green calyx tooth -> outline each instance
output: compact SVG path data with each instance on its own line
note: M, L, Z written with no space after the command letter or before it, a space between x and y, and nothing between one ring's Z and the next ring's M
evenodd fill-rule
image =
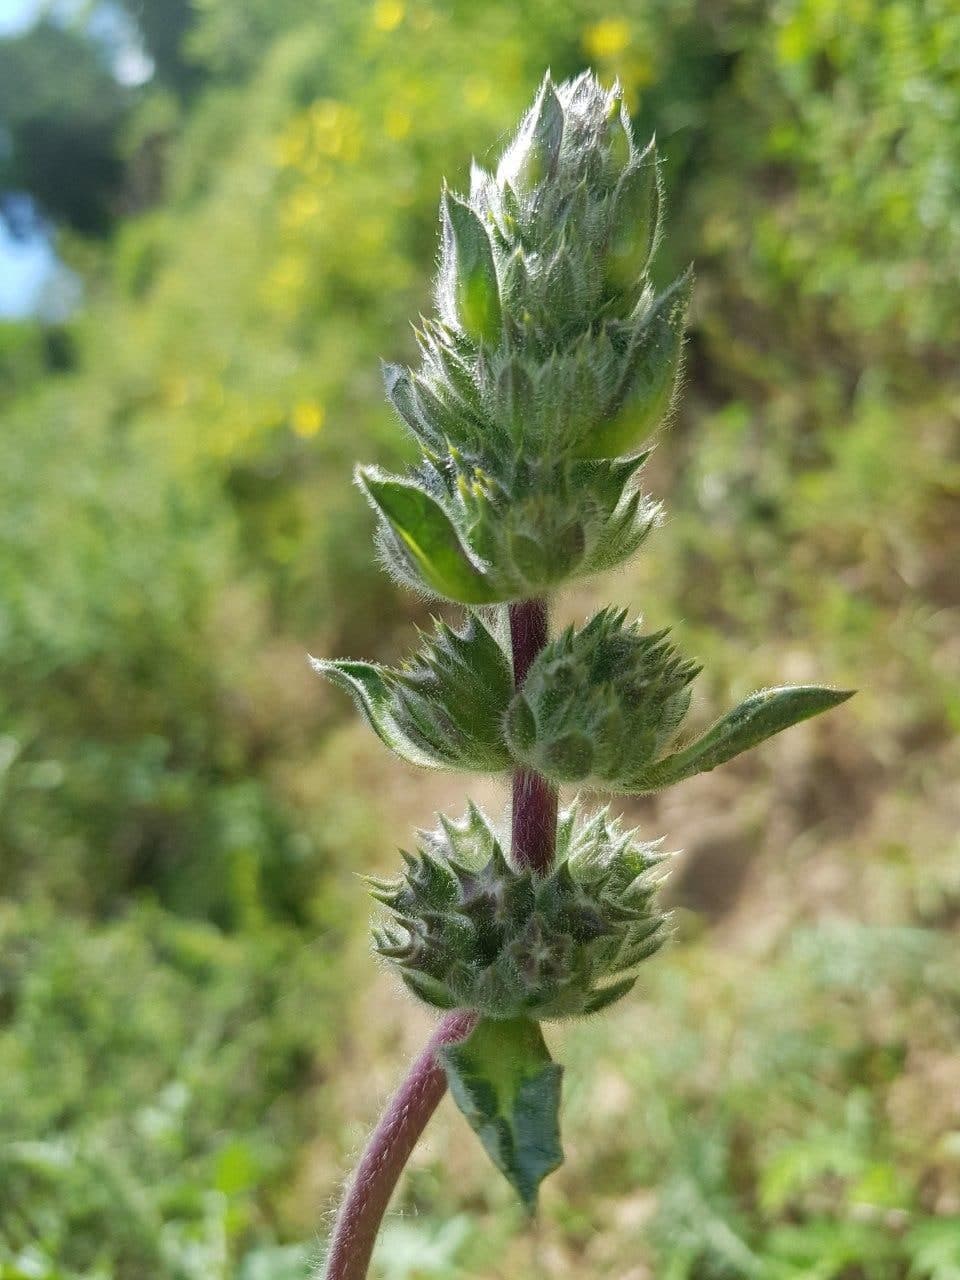
M405 873L395 881L375 881L374 896L391 911L391 922L374 931L374 946L382 958L395 966L408 987L423 1000L440 1008L474 1008L485 1017L546 1019L578 1016L614 1002L617 990L627 991L623 975L657 950L666 938L665 917L654 901L659 882L656 869L663 860L657 846L638 841L604 813L582 823L575 808L560 816L556 866L544 876L513 868L490 822L473 806L463 822L441 821L415 856L407 855Z

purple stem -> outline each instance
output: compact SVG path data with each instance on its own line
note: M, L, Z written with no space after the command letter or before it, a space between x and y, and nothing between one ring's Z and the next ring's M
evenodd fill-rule
M543 874L554 860L558 801L557 790L539 774L526 768L517 768L513 775L512 828L511 857L516 868L529 868ZM534 659L548 641L548 615L545 600L534 599L511 605L509 611L515 688L522 684Z
M418 1057L378 1123L349 1185L336 1219L324 1273L326 1280L364 1280L381 1221L399 1176L446 1089L446 1076L434 1057L441 1045L465 1039L477 1020L472 1011L456 1011L445 1016L425 1048Z
M399 1176L446 1089L446 1076L435 1058L438 1047L467 1038L478 1019L473 1011L456 1011L445 1016L378 1122L344 1196L333 1229L324 1275L325 1280L365 1280L379 1227ZM541 775L522 767L513 774L512 857L515 866L546 872L554 858L558 793ZM534 659L548 640L547 606L543 600L528 600L509 606L509 613L515 687L522 683Z

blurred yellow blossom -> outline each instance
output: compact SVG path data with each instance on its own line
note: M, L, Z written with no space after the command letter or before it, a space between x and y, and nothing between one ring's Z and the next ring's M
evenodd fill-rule
M307 279L307 260L302 252L288 251L282 254L273 269L266 274L260 288L261 297L267 306L282 314L288 315L293 314L300 305Z
M401 0L376 0L373 10L373 21L376 29L383 32L390 32L396 29L404 19L405 7Z
M312 128L313 144L317 151L327 156L340 156L350 159L355 158L359 148L359 120L355 110L336 100L322 99L315 102L309 110Z
M587 53L593 58L600 59L615 57L626 49L630 43L631 35L630 23L624 18L606 18L590 26L584 31L582 42Z
M299 402L294 406L291 417L291 424L294 431L297 435L306 438L316 435L322 427L326 416L324 406L315 400L305 400Z
M166 405L174 409L181 409L191 401L193 389L190 380L181 374L173 377L168 381L164 389L163 398Z
M408 112L395 106L389 106L384 115L384 130L389 138L400 141L409 135L412 125L412 118Z
M474 109L486 104L491 99L492 87L489 79L483 76L474 75L468 77L464 85L464 97L467 104Z
M292 193L284 202L281 208L281 212L284 225L290 229L296 229L309 224L315 220L320 213L321 205L319 193L310 186L302 186Z
M297 167L302 164L307 147L307 140L303 127L298 127L299 122L294 122L277 138L275 152L276 162L279 166L287 168Z

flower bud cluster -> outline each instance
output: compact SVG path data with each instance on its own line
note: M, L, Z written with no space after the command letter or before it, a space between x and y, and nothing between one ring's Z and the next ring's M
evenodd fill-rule
M497 1020L524 1016L539 1020L590 1014L625 996L634 983L636 967L664 943L666 918L653 903L660 876L657 870L666 858L658 846L640 842L602 812L583 822L576 804L559 816L556 865L546 874L513 870L488 819L472 804L461 824L441 818L437 830L423 833L417 856L405 855L406 873L398 880L371 880L373 895L391 911L391 919L374 934L376 951L395 966L408 987L425 1002L445 1010L465 1006Z
M669 407L678 375L689 280L686 276L657 296L648 276L660 229L660 179L655 145L637 150L619 89L604 90L591 74L555 87L548 78L493 174L474 165L469 199L445 191L441 207L442 245L436 296L438 315L416 331L422 360L417 371L389 364L385 370L387 395L423 450L423 462L404 478L361 469L359 479L380 518L380 545L385 560L398 577L421 590L472 605L534 596L568 579L619 563L637 548L656 514L635 488L643 441Z
M558 782L586 783L609 790L631 791L632 780L671 743L690 705L690 683L702 668L682 658L667 638L667 630L643 635L637 622L625 626L626 611L607 609L596 614L580 631L568 627L539 654L507 711L506 740L515 759Z

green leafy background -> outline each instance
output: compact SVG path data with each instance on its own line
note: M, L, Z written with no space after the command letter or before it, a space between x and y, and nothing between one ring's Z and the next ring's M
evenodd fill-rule
M140 89L119 89L80 30L43 27L0 43L1 186L33 191L58 224L58 251L84 281L84 303L68 321L0 323L0 1278L17 1280L294 1280L319 1256L340 1179L397 1074L429 1024L369 959L361 872L393 872L397 846L438 807L461 811L466 779L414 771L384 751L342 694L312 677L305 653L396 661L426 610L379 574L370 551L371 512L350 482L352 462L396 466L407 447L383 399L377 359L413 356L407 321L427 306L441 177L464 186L470 153L489 159L550 64L557 79L587 66L623 79L642 137L657 129L669 197L663 283L697 259L683 404L647 472L670 517L623 576L592 581L560 603L564 622L613 600L663 627L706 666L693 708L700 727L751 690L788 682L860 687L853 702L677 789L622 805L630 821L686 850L671 883L679 935L627 1001L594 1021L545 1033L564 1072L566 1163L544 1185L536 1234L448 1101L406 1176L378 1252L377 1278L615 1277L619 1280L956 1280L960 1275L960 754L960 451L958 441L960 14L952 0L529 0L349 0L152 0L140 14L157 73ZM472 790L497 813L505 795L484 781Z

